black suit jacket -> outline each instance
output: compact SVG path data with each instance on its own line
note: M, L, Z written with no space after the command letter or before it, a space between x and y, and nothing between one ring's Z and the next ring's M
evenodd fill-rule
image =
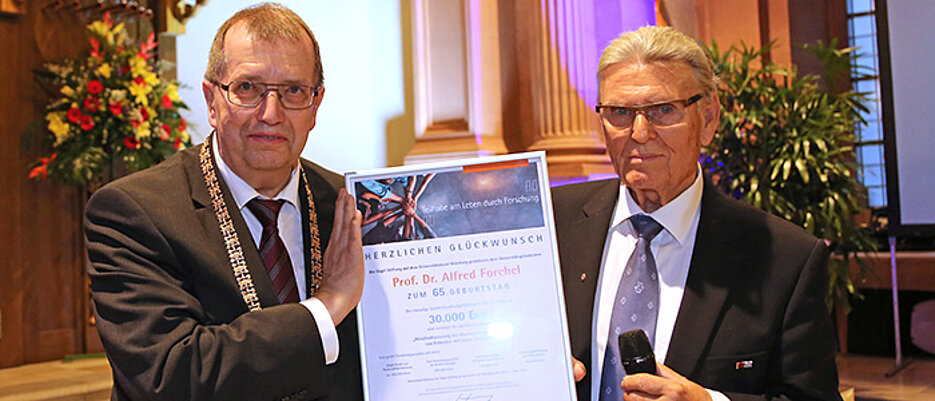
M238 289L199 165L198 146L181 152L153 168L122 178L96 191L87 204L85 227L91 264L89 268L97 326L114 373L113 400L319 400L361 400L362 396L355 316L352 312L337 328L341 351L337 363L326 366L319 333L312 315L300 304L281 305L244 221L224 181L217 175L263 309L250 313ZM334 205L341 178L305 160L301 161L313 193L323 250L327 245L333 223ZM304 190L299 191L303 222L308 218ZM308 224L303 224L306 245L308 241Z
M827 289L827 249L824 243L790 223L720 194L710 182L705 182L699 225L683 298L679 310L665 364L704 387L724 392L732 401L772 399L795 400L840 400L835 359L836 348L831 321L823 299ZM592 316L605 241L620 187L618 179L558 187L553 192L555 216L573 356L589 366L591 360ZM577 385L579 401L590 401L591 373ZM737 367L739 361L754 361L751 369Z

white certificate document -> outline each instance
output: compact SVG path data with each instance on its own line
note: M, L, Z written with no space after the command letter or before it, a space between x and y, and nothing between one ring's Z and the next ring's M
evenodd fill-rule
M362 227L366 282L357 312L365 399L379 401L465 401L576 400L545 155L541 152L528 153L376 170L346 174L346 184L364 217Z

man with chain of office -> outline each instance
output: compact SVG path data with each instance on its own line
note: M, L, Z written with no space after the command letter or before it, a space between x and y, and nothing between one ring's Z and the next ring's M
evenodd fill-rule
M362 293L361 215L342 186L342 178L300 157L325 92L318 45L310 29L294 12L280 5L266 3L243 9L223 24L214 40L203 87L213 132L202 145L186 150L155 167L113 182L96 192L88 202L86 220L91 282L97 325L114 373L113 400L274 400L361 400L362 395L354 309Z

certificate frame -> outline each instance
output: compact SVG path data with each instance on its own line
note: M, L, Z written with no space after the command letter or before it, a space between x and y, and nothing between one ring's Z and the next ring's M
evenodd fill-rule
M524 399L576 400L576 393L545 153L540 151L346 173L346 186L364 217L362 227L364 241L365 279L363 294L356 310L365 400L389 401L490 401Z

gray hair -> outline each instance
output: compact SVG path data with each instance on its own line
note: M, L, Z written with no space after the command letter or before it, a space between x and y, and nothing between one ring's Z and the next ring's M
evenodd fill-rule
M692 68L694 77L703 90L705 95L709 95L715 92L717 79L714 70L715 65L711 56L698 42L681 32L671 27L646 26L634 31L626 32L611 42L605 49L599 62L598 79L602 79L605 70L615 63L645 63L682 61Z

